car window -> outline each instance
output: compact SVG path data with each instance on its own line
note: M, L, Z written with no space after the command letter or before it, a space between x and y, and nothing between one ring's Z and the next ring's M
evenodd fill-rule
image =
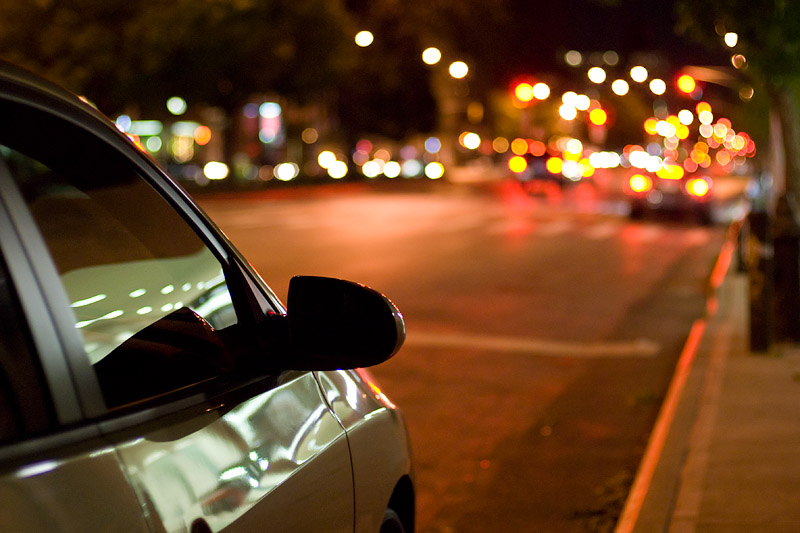
M0 153L6 162L52 255L75 317L75 327L83 338L86 354L96 372L108 406L113 407L154 396L219 375L231 367L231 358L216 332L237 324L237 318L220 262L174 208L137 172L137 167L112 148L82 130L37 111L9 105L9 115L20 114L19 120L5 119L0 127Z
M0 442L12 440L44 431L52 425L53 414L47 394L44 379L36 359L32 354L26 326L21 318L22 314L4 262L0 256Z

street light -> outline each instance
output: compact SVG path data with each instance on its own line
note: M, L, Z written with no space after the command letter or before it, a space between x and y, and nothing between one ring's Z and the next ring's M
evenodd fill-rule
M589 69L587 74L589 79L594 83L599 84L606 80L606 73L604 69L600 67L593 67Z
M422 58L424 63L428 65L434 65L438 63L441 59L442 55L440 50L434 47L429 47L424 50L422 54Z
M374 37L372 33L366 30L364 30L357 33L355 37L355 42L358 46L363 47L367 47L371 45L374 41Z
M461 61L456 61L451 63L449 67L449 72L452 77L456 79L461 79L465 77L469 72L469 68L465 62Z

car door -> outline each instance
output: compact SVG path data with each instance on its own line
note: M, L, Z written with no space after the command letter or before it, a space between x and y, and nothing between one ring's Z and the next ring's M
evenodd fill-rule
M71 110L47 111L18 101L0 100L0 114L7 118L0 125L0 196L31 272L16 268L41 295L40 307L48 314L35 316L33 306L20 306L31 330L47 329L33 345L44 369L61 365L60 377L48 376L47 393L68 397L78 408L57 416L45 435L57 435L67 426L85 431L97 444L78 442L82 455L73 455L55 445L22 460L22 471L54 456L61 457L46 473L26 478L14 469L0 480L0 493L15 493L22 509L43 506L38 490L45 486L52 512L45 524L71 528L78 516L92 526L79 530L104 530L147 527L157 531L255 530L286 531L311 530L352 531L354 506L349 452L343 428L331 412L312 373L270 371L271 363L282 354L267 353L255 330L266 313L282 313L281 306L248 267L186 198L120 135ZM62 496L76 493L88 484L94 484L76 507ZM12 512L14 524L25 525L29 515ZM108 504L121 512L97 513Z

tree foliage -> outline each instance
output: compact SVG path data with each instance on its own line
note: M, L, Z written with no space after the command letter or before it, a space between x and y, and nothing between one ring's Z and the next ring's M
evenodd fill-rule
M710 47L719 47L723 34L734 31L739 37L733 52L744 57L746 61L739 75L747 78L765 90L769 96L770 106L781 124L787 190L797 196L800 192L800 116L797 109L798 88L800 84L800 2L788 0L709 0L702 2L691 0L680 0L677 5L679 16L679 29Z
M252 93L274 92L307 98L337 81L346 66L348 48L345 44L351 33L350 20L338 2L325 0L102 0L5 0L0 6L0 56L38 72L93 100L104 112L113 113L134 102L144 111L162 107L166 98L178 94L192 101L229 109L241 103Z

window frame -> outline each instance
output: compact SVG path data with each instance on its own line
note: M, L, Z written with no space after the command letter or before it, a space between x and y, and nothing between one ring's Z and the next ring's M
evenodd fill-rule
M61 425L118 417L106 407L98 383L88 359L56 267L28 208L6 167L6 179L0 179L0 230L4 247L14 250L3 250L5 256L15 258L8 267L10 275L20 297L26 319L34 339L35 349L44 369L58 413L58 420ZM253 343L258 344L255 330L269 312L285 314L285 310L278 299L215 225L157 163L136 147L130 139L94 110L57 95L33 92L28 88L11 85L10 89L0 80L1 101L37 110L65 123L65 127L80 128L126 160L137 172L193 230L222 266L240 326ZM206 400L201 386L190 386L179 398L168 392L159 402L145 401L121 412L139 413L132 418L140 421L187 407Z

